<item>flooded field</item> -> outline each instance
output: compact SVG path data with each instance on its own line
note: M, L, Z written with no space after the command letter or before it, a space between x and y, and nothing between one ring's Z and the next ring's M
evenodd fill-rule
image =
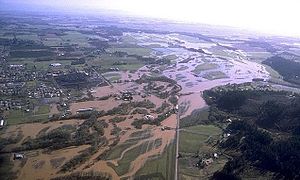
M229 50L223 46L233 47L237 46L238 42L230 42L232 43L207 41L195 37L173 33L169 34L131 33L124 33L127 45L137 45L148 50L121 48L110 51L125 51L132 55L135 51L139 51L139 55L143 54L156 59L165 60L169 58L169 63L162 62L161 65L146 65L134 71L124 71L106 72L101 75L109 82L107 86L94 87L90 89L92 100L70 102L68 110L74 115L79 115L78 110L91 108L97 111L111 112L96 118L98 122L106 122L101 127L106 141L105 145L99 147L86 159L67 174L78 171L98 171L110 174L113 179L133 179L138 171L149 161L161 156L174 141L177 127L177 114L175 110L176 105L179 105L180 113L180 118L186 117L196 110L207 106L202 97L202 92L217 86L235 83L251 82L253 78L269 79L269 75L265 68L260 64L249 60L253 52L249 54L244 51ZM91 145L79 145L81 146L57 150L47 153L40 151L29 151L24 153L29 157L21 168L19 163L14 166L18 174L19 179L47 179L59 176L58 171L61 166L84 151ZM28 138L35 138L41 130L48 128L45 133L52 131L64 125L73 125L77 128L87 120L72 119L45 123L22 124L8 127L3 138L14 136L20 133L23 137L15 146L7 146L6 150L20 146ZM49 108L52 114L61 113L54 104ZM124 93L130 93L130 101L124 99ZM135 103L141 103L142 107L130 107ZM152 80L147 79L142 82L138 83L145 75ZM164 117L158 124L151 121ZM162 75L173 81L159 79ZM95 133L91 126L86 132ZM179 97L175 102L170 98Z
M176 80L178 84L182 87L181 93L194 93L190 95L181 97L180 103L187 102L189 105L184 116L189 114L197 108L201 108L205 106L205 102L204 101L199 93L217 86L228 84L237 83L252 82L252 79L257 78L268 79L269 75L265 67L260 64L253 62L249 60L253 52L248 53L241 50L238 51L230 50L223 48L219 42L211 42L200 40L194 37L177 34L161 35L154 34L136 33L130 35L138 40L138 44L143 46L146 43L162 44L160 48L154 48L154 50L159 51L161 57L172 55L176 55L177 59L173 61L174 63L163 71L164 75L172 79ZM187 48L192 48L204 50L207 54L188 51ZM206 66L195 72L195 69L200 65L207 64L209 63L218 65L216 66ZM235 47L241 42L237 41L238 42L230 42L230 44L221 44L224 45ZM181 46L181 48L174 48L171 46ZM168 43L167 48L164 44Z

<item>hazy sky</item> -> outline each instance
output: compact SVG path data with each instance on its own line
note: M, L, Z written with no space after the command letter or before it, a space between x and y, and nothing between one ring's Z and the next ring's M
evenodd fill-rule
M151 17L165 18L183 21L232 26L246 28L250 30L254 30L273 34L288 35L292 35L300 37L300 0L21 0L0 0L0 3L8 2L34 4L51 6L56 7L62 7L72 9L99 9L121 10L136 15Z

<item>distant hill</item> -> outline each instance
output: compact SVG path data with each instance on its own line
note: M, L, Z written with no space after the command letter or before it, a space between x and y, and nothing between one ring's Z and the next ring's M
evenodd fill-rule
M271 67L275 70L281 75L282 75L285 81L286 81L300 85L300 60L299 56L288 53L289 54L285 53L279 55L273 56L264 61L263 60L263 64L269 65Z
M214 174L213 179L242 179L246 177L250 178L267 179L298 179L300 175L300 95L284 92L249 90L227 87L221 90L213 90L205 91L204 95L211 107L210 111L209 120L215 123L219 123L225 125L223 121L229 118L233 121L225 126L224 133L231 133L230 137L220 142L219 147L226 154L233 158L224 166L223 170Z

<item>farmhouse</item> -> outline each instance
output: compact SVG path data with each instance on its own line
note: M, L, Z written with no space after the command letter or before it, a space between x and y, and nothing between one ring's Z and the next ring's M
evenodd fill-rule
M79 113L83 113L90 112L94 110L91 106L90 108L85 108L79 109L75 112Z
M19 160L24 158L24 155L23 154L15 153L13 159L15 160Z
M62 65L61 63L53 63L48 66L54 67L58 67Z
M144 118L144 120L154 120L154 116L150 115L146 115L142 118Z
M3 128L5 124L5 120L1 118L0 119L0 128Z

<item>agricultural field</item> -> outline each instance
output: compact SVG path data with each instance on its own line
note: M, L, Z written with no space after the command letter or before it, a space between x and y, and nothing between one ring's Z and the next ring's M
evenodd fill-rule
M225 164L229 159L220 155L219 154L217 158L213 157L213 153L219 153L218 149L215 147L215 143L220 139L221 139L222 131L221 129L213 125L193 125L195 126L190 126L180 130L179 149L180 158L178 159L179 165L179 177L182 179L199 178L203 179L207 179L215 172L222 169ZM201 162L206 159L212 159L212 163L204 167L200 167Z
M193 71L194 73L198 74L204 71L208 70L217 69L219 66L218 65L213 63L209 63L205 62L205 63L198 65L197 65Z

